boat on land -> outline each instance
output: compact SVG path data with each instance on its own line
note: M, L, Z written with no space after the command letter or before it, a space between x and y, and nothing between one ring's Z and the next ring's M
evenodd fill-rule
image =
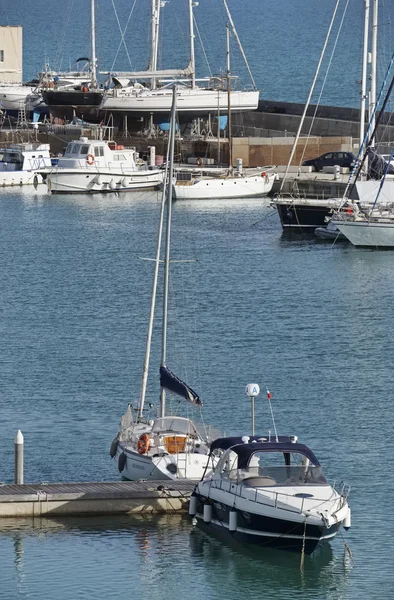
M145 162L141 160L135 148L126 148L113 142L108 142L100 140L90 140L84 136L69 143L63 156L58 159L57 165L42 172L46 177L47 184L52 193L103 193L122 192L158 188L162 182L164 171L156 168L149 168Z
M171 108L172 100L172 90L175 80L177 85L177 112L180 117L190 118L228 110L230 100L233 111L248 111L257 109L259 100L259 92L256 87L232 18L228 8L226 0L223 0L227 15L252 81L253 90L231 90L230 99L227 91L223 86L222 78L212 77L205 79L196 79L195 57L194 8L199 4L193 0L187 0L189 17L190 59L188 65L183 69L174 69L158 70L158 64L160 13L165 4L160 0L152 0L151 24L152 30L152 43L149 67L146 71L124 72L115 73L117 80L121 79L129 81L128 85L111 89L104 95L100 108L109 113L115 113L119 112L130 116L153 115L157 117L161 115L167 116Z
M172 210L172 198L171 194L174 162L175 116L176 95L174 90L171 117L168 157L162 196L161 212L152 291L151 306L140 398L135 412L130 404L121 420L119 432L111 444L110 455L115 459L117 467L123 478L130 480L145 479L149 480L200 479L210 463L209 448L213 436L206 431L201 434L192 419L166 413L166 396L168 392L187 401L197 409L202 408L202 402L198 394L167 367L167 338L170 255L170 242ZM160 370L160 410L158 415L151 420L146 412L145 400L149 366L151 342L155 307L162 240L165 207L167 207L165 252L164 265L163 315L162 324L162 350Z
M238 541L311 554L320 543L334 538L342 525L346 530L351 526L350 509L348 504L349 486L340 483L338 490L325 479L319 460L308 446L299 442L297 436L267 436L220 437L211 444L211 455L222 454L213 470L198 483L191 498L189 513L210 528L220 530Z
M43 182L42 169L51 168L50 144L25 143L20 144L14 144L0 150L0 187L13 186L19 186L32 184L36 185Z

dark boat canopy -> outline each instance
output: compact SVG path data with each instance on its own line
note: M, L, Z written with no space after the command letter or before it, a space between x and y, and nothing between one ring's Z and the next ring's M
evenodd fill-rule
M292 441L295 437L282 436L278 436L278 442L275 437L271 437L271 442L268 437L260 436L246 436L250 438L246 443L239 437L219 438L213 441L211 445L211 453L217 449L225 450L230 449L238 455L238 468L246 468L251 455L257 452L269 452L298 453L302 454L308 458L314 466L320 466L319 462L312 451L305 445Z
M189 386L180 379L170 370L166 367L160 366L160 383L161 387L166 389L196 405L202 405L200 398L197 393L192 390Z

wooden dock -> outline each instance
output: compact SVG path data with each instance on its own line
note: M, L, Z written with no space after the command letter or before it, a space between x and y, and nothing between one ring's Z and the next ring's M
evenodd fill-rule
M24 484L20 485L10 484L0 485L0 518L7 517L29 517L77 515L118 514L132 513L137 514L149 514L186 511L189 498L195 486L195 482L187 480L167 481L146 481L134 482L124 481L84 483L54 483Z

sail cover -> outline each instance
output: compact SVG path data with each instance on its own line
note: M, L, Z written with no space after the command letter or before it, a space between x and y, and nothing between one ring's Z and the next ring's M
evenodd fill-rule
M200 398L188 385L181 380L170 370L166 367L160 366L160 386L184 398L194 404L198 405L202 405Z

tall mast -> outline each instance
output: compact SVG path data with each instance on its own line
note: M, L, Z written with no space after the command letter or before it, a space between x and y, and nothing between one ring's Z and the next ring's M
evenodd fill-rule
M152 0L151 30L152 41L150 69L153 71L157 70L158 55L159 39L159 28L160 16L161 0ZM152 77L151 84L152 89L156 89L156 79Z
M360 142L360 148L362 145L364 140L365 130L365 123L366 105L367 95L366 91L367 85L367 72L368 52L369 28L370 0L365 0L365 8L364 31L363 51L362 68L361 93L360 116L360 130L359 134Z
M195 88L195 63L194 34L194 26L193 7L194 5L193 0L188 0L189 4L189 18L190 40L190 63L192 71L192 88Z
M229 169L231 172L233 167L232 146L232 136L231 105L231 81L230 48L230 31L229 24L227 24L226 27L227 56L227 89L228 111L228 133L229 155Z
M93 88L97 88L97 71L96 73L97 67L96 51L95 36L95 0L91 0L91 85Z
M171 228L172 208L172 198L173 176L174 153L176 122L176 87L174 84L173 89L170 127L169 150L169 172L167 190L167 216L166 239L166 244L164 264L164 283L163 306L163 318L162 345L161 366L165 368L166 364L167 325L168 323L168 293L169 289L170 257ZM160 414L163 418L165 414L166 391L162 387L160 401Z
M378 24L378 8L379 0L373 0L372 19L372 28L371 51L371 70L370 74L371 78L370 101L369 106L369 112L371 119L371 129L374 130L376 115L375 116L376 96L376 90L377 68L377 46ZM371 141L371 146L374 147L374 138Z

